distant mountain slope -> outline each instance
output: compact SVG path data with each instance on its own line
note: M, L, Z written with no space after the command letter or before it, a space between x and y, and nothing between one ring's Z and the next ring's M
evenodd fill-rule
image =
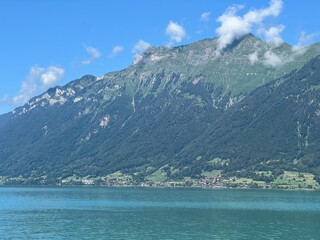
M0 116L0 128L6 124L10 119L11 118L11 114L9 113L1 115Z
M246 166L253 161L279 158L290 159L302 156L307 159L307 155L306 144L309 150L317 146L310 131L314 125L308 125L300 112L307 100L306 98L300 107L293 105L294 99L291 92L284 92L285 88L291 91L290 82L312 67L311 63L296 73L287 74L295 69L299 69L309 60L320 52L317 45L310 46L306 51L297 53L287 44L274 47L249 34L230 45L218 58L215 53L217 39L206 39L189 45L172 48L151 48L126 69L108 74L98 78L88 75L65 86L52 88L43 94L32 99L26 104L8 115L0 116L0 176L49 176L55 178L63 178L73 175L84 176L88 175L102 176L119 171L143 178L162 167L172 166L171 177L196 176L206 168L212 169L211 158L218 157ZM295 83L296 91L305 91L294 94L301 96L307 91L314 92ZM276 126L269 123L276 117L281 117ZM267 57L271 55L276 59L277 66ZM292 100L282 102L281 94ZM295 135L299 136L300 146L296 145ZM300 131L298 135L291 132L294 127ZM281 132L285 135L267 135ZM262 142L268 147L261 147ZM287 144L288 148L281 148ZM239 119L239 124L234 118Z
M228 171L237 171L245 169L255 170L260 169L268 170L278 168L287 170L298 169L302 171L310 171L320 176L320 78L320 57L317 57L304 66L301 70L295 71L254 90L246 98L223 113L214 123L211 129L202 135L195 141L185 148L185 152L181 158L186 159L190 156L196 157L200 155L209 160L217 157L225 159L230 159L229 166L224 169Z

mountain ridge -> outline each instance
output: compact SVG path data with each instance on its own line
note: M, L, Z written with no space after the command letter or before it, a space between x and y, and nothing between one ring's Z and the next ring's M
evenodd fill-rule
M176 56L175 52L179 52L181 48L189 48L195 45L199 45L204 41L209 42L209 48L215 45L218 38L214 38L210 39L201 40L197 42L186 45L176 47L172 48L160 47L153 47L146 51L142 56L143 62L140 62L140 64L133 64L127 68L119 71L112 72L96 78L96 80L104 80L109 81L114 83L115 79L119 83L119 77L121 80L121 74L123 73L131 77L136 73L137 69L146 68L145 65L151 65L151 69L147 69L147 71L154 70L154 62L157 63L157 69L159 65L158 61L162 61L157 58L157 55L152 55L159 51L162 52L169 52L172 50L176 51L172 54ZM213 74L209 75L207 81L212 81L209 79L222 79L217 84L226 84L227 91L231 91L232 95L236 95L242 92L242 90L232 90L228 89L231 88L230 84L225 82L224 78L227 79L231 79L231 76L227 77L223 76L221 69L221 62L218 67L214 65L215 66L206 66L206 68L210 67L213 68L217 67L218 71ZM242 38L236 41L236 45L244 40L248 40L247 42L257 41L260 43L264 42L260 39L256 38L253 34L247 34ZM88 77L90 78L89 84L85 84L84 86L80 86L81 88L86 87L96 82L92 80L94 76L92 75L85 75L83 78L73 81L65 85L66 88L68 84L82 80L82 81ZM206 69L200 69L198 75L192 76L194 79L194 83L201 81L206 81L205 75L204 77L202 72ZM266 80L264 76L263 79L260 83L253 83L252 87L249 86L249 91L253 90L257 86L263 84L273 78L273 76L277 76L277 72L269 77L269 80ZM130 86L130 83L127 83L126 89L128 94L134 95L134 94L140 86ZM215 58L215 48L210 48L212 61L219 61L219 58ZM268 75L275 70L277 71L275 67L269 66L270 68L267 72L263 72L263 74ZM247 77L242 77L246 80L250 80L250 76L257 73L246 73ZM166 64L166 68L171 67L176 70L177 66L170 64ZM157 74L163 74L163 66L160 65L161 72L160 70ZM208 60L207 58L203 60L204 64L201 65L208 65ZM145 81L147 77L151 78L149 77L139 76L140 80ZM185 71L184 75L188 75L188 70L182 68L182 71ZM272 49L278 49L279 47L274 48L272 45L265 45ZM313 53L314 56L308 56L308 59L310 59L316 55L316 53ZM130 93L130 87L134 88L133 93ZM295 68L290 67L287 72L289 72ZM248 89L248 82L246 86L240 87ZM307 52L314 52L316 51L308 49ZM318 46L315 44L310 47L315 48ZM298 61L300 64L300 62L304 63L308 60ZM239 71L235 71L235 75L239 75ZM280 65L280 72L284 71ZM261 61L260 66L265 64ZM233 56L232 56L233 60L237 59ZM183 75L178 77L183 79ZM184 82L189 79L184 78ZM236 89L236 87L232 86L233 89ZM184 61L189 57L185 57ZM174 59L175 63L178 59ZM64 88L58 86L56 88ZM152 82L149 78L149 83ZM122 80L120 83L124 84ZM203 48L206 49L207 45ZM189 75L187 78L191 78ZM284 46L285 44L279 45ZM191 52L194 53L193 49ZM299 56L296 57L299 59ZM201 53L204 51L203 49ZM289 63L290 65L291 59ZM185 62L182 63L185 64Z
M245 156L229 147L245 142L239 131L239 126L230 129L225 124L233 122L231 113L247 101L254 110L262 95L276 100L281 91L274 95L268 90L268 85L278 88L305 69L317 64L309 60L319 54L318 44L313 45L304 52L293 53L292 47L286 44L275 47L249 34L230 45L218 58L215 54L215 43L218 39L207 39L184 46L169 48L160 47L147 50L140 59L127 68L98 77L87 75L64 86L52 88L42 94L31 99L28 103L9 114L0 116L0 176L49 176L53 179L67 178L72 175L83 176L103 176L120 171L140 180L146 180L151 175L166 170L163 174L169 179L188 177L199 178L205 170L223 170L227 174L238 174L230 163L235 163L239 170L251 173L250 168L245 168L251 160L246 163ZM266 63L266 57L270 55L288 59L275 67ZM257 51L252 51L252 44L257 50L258 61L253 64L249 56ZM230 165L229 167L209 161L218 157ZM241 119L244 128L253 123ZM252 97L260 89L267 89L256 96ZM230 137L238 140L233 143L227 139ZM294 61L288 56L296 53ZM251 134L262 136L258 130ZM241 108L236 115L241 116ZM301 67L306 62L308 67ZM288 90L282 88L283 94ZM279 125L285 125L285 121ZM317 171L312 172L317 175Z

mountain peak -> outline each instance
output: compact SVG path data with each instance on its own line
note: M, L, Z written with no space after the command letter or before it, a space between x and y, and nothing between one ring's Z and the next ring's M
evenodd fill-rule
M317 143L312 139L319 129L313 129L320 115L318 96L319 82L316 74L310 75L305 82L305 69L301 71L290 81L282 76L295 69L300 69L305 62L317 54L320 50L307 52L296 61L280 61L280 67L270 66L266 59L266 53L269 53L269 61L279 60L277 56L285 57L289 50L283 47L275 48L251 34L247 34L235 41L217 57L217 38L207 39L177 47L154 47L147 50L136 63L121 71L110 73L98 78L91 75L87 75L64 86L52 88L31 100L12 114L0 117L0 173L9 176L49 176L59 179L77 174L83 176L105 176L119 171L143 178L154 173L172 178L177 177L200 176L203 170L211 170L215 167L226 167L230 164L240 156L246 159L246 152L251 153L252 160L258 159L255 154L263 151L265 145L274 147L274 139L270 138L268 125L278 116L282 116L271 133L275 135L290 126L291 132L281 143L285 147L285 141L290 141L292 148L311 146ZM256 136L260 137L253 153L248 147L255 143L251 141ZM228 159L228 164L219 165L220 161L211 161L215 158ZM309 109L311 118L306 119L305 109ZM205 139L195 145L195 139ZM273 109L269 119L265 115ZM283 104L281 109L277 108L279 102ZM284 152L274 148L276 153ZM297 142L291 141L295 135ZM282 77L278 82L272 80ZM249 151L243 151L238 154L242 148ZM254 52L253 61L250 57ZM234 132L240 133L235 137ZM265 139L271 140L265 143Z
M47 102L52 105L58 103L62 105L67 101L78 102L82 90L94 85L97 80L106 80L105 83L111 85L105 88L114 91L106 95L112 96L117 92L116 89L121 86L131 92L130 97L143 89L145 94L149 93L157 85L159 92L170 83L172 88L184 85L189 80L194 83L198 83L200 78L205 82L216 87L221 87L225 93L230 93L234 95L244 92L248 92L259 86L280 75L284 69L289 72L297 67L295 62L290 63L290 58L292 54L291 47L285 43L276 48L250 33L248 33L236 40L221 52L221 56L217 56L217 42L219 38L209 38L188 44L175 47L167 47L163 46L150 48L140 55L131 66L119 72L109 73L97 78L92 75L86 75L79 79L71 82L65 86L47 90L48 95L45 94L31 99L26 105L25 111L20 107L20 111L15 112L24 112L35 108L33 103L41 100L41 106L45 106ZM309 52L307 58L299 57L300 66L308 59L317 54L318 50L313 52ZM179 76L179 80L174 81L170 81L172 76ZM274 65L280 62L280 67L279 69ZM75 91L75 97L70 93ZM162 76L162 75L166 76L162 78L156 76ZM60 93L61 88L65 89Z
M147 50L142 54L136 57L134 61L133 66L139 63L144 64L150 64L157 63L158 61L166 59L170 61L170 59L176 60L183 59L186 61L186 57L187 55L192 64L195 62L194 59L202 59L202 62L197 60L197 64L203 64L207 63L208 59L210 61L217 59L217 46L219 38L217 37L215 38L208 38L204 39L184 45L173 47L167 47L163 46L157 47L152 47ZM244 35L238 39L236 39L230 44L222 51L222 56L231 51L237 55L241 55L245 52L250 53L254 50L265 49L269 49L273 48L272 46L262 40L251 33L249 33Z

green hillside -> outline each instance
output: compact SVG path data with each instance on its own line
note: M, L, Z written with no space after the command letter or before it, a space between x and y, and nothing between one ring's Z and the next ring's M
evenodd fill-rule
M98 77L87 75L64 86L52 88L9 114L0 116L0 176L13 179L29 179L33 184L42 181L56 183L64 179L74 179L74 176L98 179L114 174L137 181L145 181L149 179L175 180L188 179L200 179L207 176L246 177L262 179L256 171L275 172L267 180L278 177L285 171L302 171L319 176L318 147L318 79L318 57L303 67L308 61L319 54L318 43L300 52L293 51L291 46L284 44L276 47L266 43L249 33L226 48L220 57L216 56L216 39L207 39L187 45L173 48L158 47L149 49L130 66L122 71L114 72Z

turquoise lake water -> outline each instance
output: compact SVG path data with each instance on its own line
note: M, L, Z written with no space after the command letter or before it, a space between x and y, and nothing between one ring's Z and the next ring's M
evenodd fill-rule
M320 192L312 192L257 190L218 190L184 189L122 188L0 188L0 239L95 239L160 240L219 239L223 240L234 239L309 239L320 239Z

